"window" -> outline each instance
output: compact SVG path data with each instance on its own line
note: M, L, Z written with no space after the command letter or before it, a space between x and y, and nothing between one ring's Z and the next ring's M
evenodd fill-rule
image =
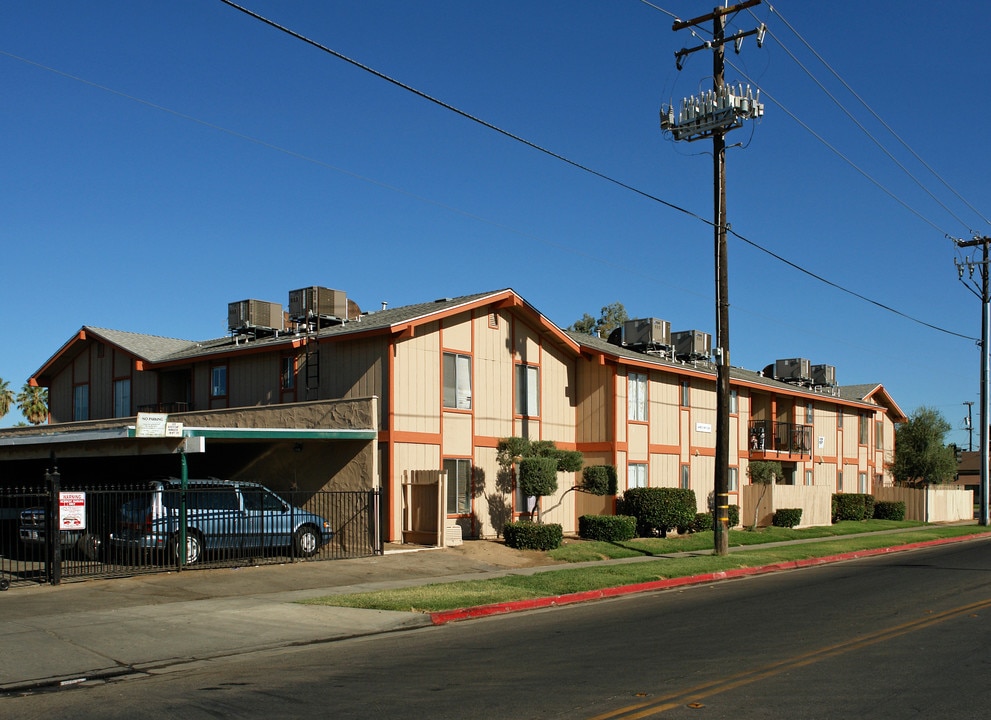
M464 515L471 513L471 497L470 493L471 479L471 461L467 459L443 459L443 469L447 471L447 514L458 515Z
M868 445L869 425L868 416L862 412L859 417L859 444L864 445Z
M443 407L465 410L470 410L472 406L471 357L467 355L443 353Z
M521 364L516 366L517 375L516 380L516 414L526 416L535 417L539 416L539 367Z
M225 397L227 394L227 365L219 365L211 368L211 397Z
M810 486L814 484L813 471L811 470L805 470L805 485Z
M836 478L836 492L843 492L843 474L842 470L838 470Z
M82 384L74 386L73 420L89 420L89 384Z
M737 492L739 488L738 487L738 476L739 478L738 468L732 467L728 469L729 474L728 477L728 492Z
M114 405L114 417L127 417L131 415L131 380L128 378L114 381L114 395L113 399Z
M814 421L814 415L813 402L806 403L806 424L812 425Z
M628 488L640 488L647 487L647 464L628 464L628 465Z
M876 421L875 426L875 446L877 450L884 450L884 442L883 421Z
M295 386L296 369L295 358L292 356L282 356L280 366L280 386L282 390L292 390Z
M690 489L690 465L681 465L680 476L680 488L685 489Z
M844 414L842 409L837 409L837 428L841 430L843 429L843 422Z
M739 405L738 390L733 387L730 391L729 404L729 414L739 414Z
M628 378L628 419L636 421L647 421L647 391L648 383L646 374L636 373L629 373Z
M687 379L681 382L681 394L680 403L681 407L690 407L690 383Z

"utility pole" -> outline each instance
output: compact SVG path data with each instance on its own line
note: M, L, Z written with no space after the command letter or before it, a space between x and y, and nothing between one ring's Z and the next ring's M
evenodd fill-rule
M745 119L755 119L763 116L763 106L759 101L759 90L756 94L748 87L732 88L724 84L724 44L732 42L738 54L744 37L757 34L758 48L763 42L766 26L725 37L726 16L760 4L761 0L746 0L731 7L716 8L709 14L687 21L675 20L672 31L692 28L709 21L713 22L712 40L692 48L685 48L675 53L676 67L681 71L686 57L697 51L711 49L713 53L713 90L698 96L684 99L677 120L672 106L661 107L661 129L672 133L675 140L693 141L711 137L713 142L716 336L717 401L713 523L715 555L728 555L729 467L730 435L729 431L730 361L727 234L725 156L725 133L734 128L742 126Z
M973 401L965 401L963 404L967 405L968 409L968 414L966 420L966 424L969 438L968 441L968 452L973 452L973 435L972 412Z
M991 418L991 410L988 384L989 378L989 363L991 359L989 355L989 336L991 336L991 286L989 286L989 248L991 237L976 237L970 241L955 241L959 248L982 246L982 260L978 261L970 259L963 263L954 260L960 281L979 297L982 303L980 397L979 431L980 454L980 489L979 524L983 526L989 525L989 422ZM980 268L980 289L973 280L974 268ZM964 279L965 267L969 270L968 279Z

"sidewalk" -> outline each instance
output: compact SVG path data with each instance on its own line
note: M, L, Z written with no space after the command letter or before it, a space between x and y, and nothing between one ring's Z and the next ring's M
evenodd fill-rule
M15 589L0 595L0 692L91 682L133 675L165 673L228 656L294 645L316 643L432 625L434 619L428 614L327 607L295 604L299 599L345 593L554 570L575 565L511 567L490 562L457 550L429 548L414 552L389 550L384 556L357 559L171 573ZM641 562L650 558L637 558L589 564ZM627 593L661 588L646 587L619 590ZM718 580L710 576L693 582Z

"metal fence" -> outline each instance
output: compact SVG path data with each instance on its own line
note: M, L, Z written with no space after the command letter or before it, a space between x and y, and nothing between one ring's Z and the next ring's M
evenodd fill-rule
M174 478L131 485L78 486L61 483L57 474L48 476L44 487L0 487L0 579L12 584L57 583L69 579L123 577L142 573L360 557L382 553L379 491L296 491L275 493L258 484L194 479L184 485Z

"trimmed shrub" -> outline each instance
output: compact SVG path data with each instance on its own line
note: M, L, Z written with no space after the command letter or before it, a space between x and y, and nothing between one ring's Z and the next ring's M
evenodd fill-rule
M776 527L793 528L800 524L802 513L802 508L780 508L774 512L772 519L772 525Z
M649 537L658 533L665 538L668 531L680 527L689 527L694 521L697 507L694 490L668 487L661 488L630 488L623 494L623 513L634 516L637 521L637 534L642 537Z
M507 547L523 550L551 550L560 546L563 539L563 530L561 524L539 524L525 521L507 523L503 530L503 536Z
M740 525L740 510L739 505L731 504L728 509L728 524L730 528L736 527Z
M833 493L832 498L832 519L834 523L847 520L854 521L861 521L873 517L874 499L872 495L859 493Z
M582 474L582 491L601 496L608 495L616 495L618 486L616 468L612 465L600 465L598 466L588 466L583 469Z
M580 537L584 539L611 542L630 540L636 537L636 517L620 515L584 515L579 517L578 529Z
M711 513L696 513L694 520L687 526L679 526L677 529L679 534L693 533L698 532L709 531L713 529L713 521Z
M906 513L906 503L902 501L879 501L874 504L873 518L878 519L887 520L904 521Z
M519 484L523 497L552 495L557 489L557 476L558 466L557 459L552 457L524 457L519 464Z

